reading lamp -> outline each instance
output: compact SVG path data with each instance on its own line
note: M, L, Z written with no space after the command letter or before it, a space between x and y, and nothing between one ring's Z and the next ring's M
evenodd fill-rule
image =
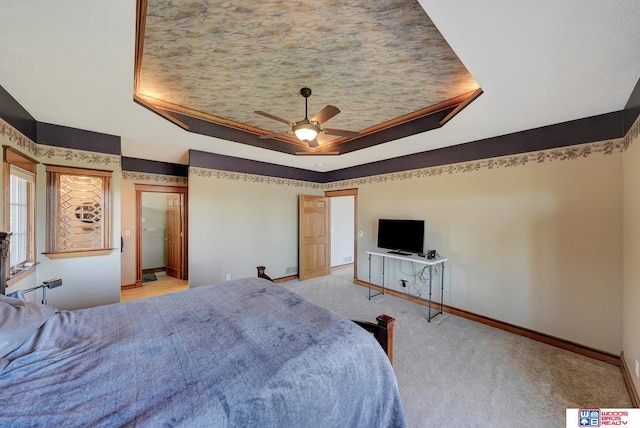
M49 289L58 287L62 285L62 281L59 277L54 279L50 279L45 281L40 285L23 291L25 293L31 292L36 290L42 288L43 292L43 295L42 304L46 304L47 303L46 296L46 289L49 288Z

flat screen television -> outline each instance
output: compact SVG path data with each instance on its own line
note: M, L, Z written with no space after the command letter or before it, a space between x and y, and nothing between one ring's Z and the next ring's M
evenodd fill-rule
M378 248L392 250L390 253L405 255L416 254L423 254L424 246L424 220L385 219L378 219L378 229L377 244Z

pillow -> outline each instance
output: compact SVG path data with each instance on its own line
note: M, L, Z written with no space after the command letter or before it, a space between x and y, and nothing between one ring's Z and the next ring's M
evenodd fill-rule
M56 313L56 308L46 305L21 300L0 295L0 358L4 357L24 343L28 339L51 317Z

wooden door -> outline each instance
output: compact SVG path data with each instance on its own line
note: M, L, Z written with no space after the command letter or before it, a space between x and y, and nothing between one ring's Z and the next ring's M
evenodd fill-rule
M166 249L167 253L166 270L167 275L175 278L182 279L182 239L181 198L181 194L168 194L166 198Z
M188 188L176 186L162 186L143 184L135 184L136 202L136 286L142 287L142 194L145 192L175 194L174 196L178 197L179 203L173 208L178 208L177 214L173 213L171 221L167 215L166 230L172 228L173 233L167 232L166 237L168 243L171 235L172 246L167 245L167 253L169 253L169 248L173 247L174 252L171 257L173 261L167 260L166 264L172 263L171 275L179 279L188 280ZM174 245L176 242L180 244L177 250ZM167 273L169 274L169 267L166 266ZM179 227L174 225L179 221Z
M299 195L299 279L304 280L320 276L328 275L330 271L330 252L329 209L329 198L304 195Z

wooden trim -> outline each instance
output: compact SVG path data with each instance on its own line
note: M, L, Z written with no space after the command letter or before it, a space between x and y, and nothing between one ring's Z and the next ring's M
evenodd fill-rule
M34 174L38 173L37 172L37 165L39 162L23 154L10 146L3 145L4 157L4 161L9 164L15 165Z
M246 132L260 136L270 135L271 132L249 125L207 113L184 106L176 104L160 99L153 98L146 96L144 99L147 105L151 105L156 109L179 114L195 119L229 128ZM308 145L295 137L288 136L287 134L279 135L275 139L303 147L308 149Z
M469 98L469 96L475 91L471 91L466 93L433 105L399 117L377 125L361 132L361 136L381 131L381 130L397 126L403 123L409 122L435 113L459 105Z
M276 283L281 283L297 279L299 277L296 275L289 275L291 276L287 276L273 279L273 282Z
M21 168L33 174L33 181L28 188L28 226L27 261L31 262L35 262L37 218L36 191L37 193L37 165L39 162L9 146L3 144L3 166L2 179L3 186L2 193L4 201L8 201L3 206L3 230L10 230L10 204L11 196L10 191L11 165ZM8 270L4 273L8 276ZM7 265L7 270L11 267Z
M376 125L360 131L359 138L386 130L418 119L424 118L453 107L456 108L467 100L475 91L471 91L466 93L433 105L385 122ZM338 138L325 143L320 147L324 150L328 150L356 138Z
M621 367L622 374L634 408L640 407L640 397L634 385L631 373L625 359L623 350L620 355Z
M103 170L73 167L65 166L52 165L46 164L46 172L61 173L65 174L78 175L86 175L106 177L112 178L113 171L107 170Z
M358 192L358 188L352 188L350 189L332 190L324 192L325 197L352 196L354 197L354 235L353 239L354 245L354 255L352 265L353 263L354 269L353 278L356 279L357 275L355 267L357 266L358 256Z
M155 185L139 184L134 184L134 190L140 192L144 192L167 193L188 193L188 187L172 186Z
M438 123L442 126L450 120L461 111L466 107L479 96L483 93L483 89L479 88L473 92L467 99L460 104Z
M98 254L94 251L112 251L113 222L111 181L113 177L113 171L53 165L45 164L47 180L46 191L47 207L46 221L47 227L46 250L43 254L50 258L63 258L90 255L85 253L89 251L94 252L93 256ZM61 209L60 196L62 191L60 185L62 174L73 176L88 176L98 178L102 181L102 217L100 222L102 226L102 246L98 248L81 248L68 251L60 251L59 228L59 218ZM56 256L56 254L67 254L75 252L76 256Z
M136 39L134 65L134 96L138 94L139 90L142 61L144 44L144 35L146 27L147 0L138 0L136 3Z
M9 287L23 280L36 272L37 267L36 266L38 265L35 265L30 268L19 273L11 277L6 279L6 287Z
M105 249L90 249L78 251L60 252L47 252L41 253L51 259L59 259L79 257L94 256L98 256L107 255L112 252L116 248L109 248Z
M311 155L323 155L321 156L330 155L338 155L341 153L338 151L309 151L307 152L295 152L294 154L298 156Z
M352 262L350 263L348 263L340 265L333 266L331 267L331 271L338 270L342 269L347 267L354 266L354 263Z
M141 184L134 184L135 198L135 214L136 222L135 226L136 236L135 260L136 266L136 286L142 286L142 224L141 220L142 212L142 192L159 193L177 193L182 195L181 201L183 214L181 219L183 231L182 244L182 252L183 262L182 271L179 279L188 280L188 191L188 187Z
M355 191L354 198L354 240L353 238L354 244L354 252L353 263L354 267L353 272L354 281L357 277L358 255L358 241L359 237L358 218L358 189L352 189Z
M467 319L522 336L582 355L591 358L617 366L621 365L619 356L614 354L569 341L522 327L453 307L447 305L443 305L443 311ZM404 293L391 289L385 288L385 294L420 304L424 306L428 306L428 300L408 295ZM369 287L368 283L358 279L354 279L354 283L365 287ZM381 292L382 287L372 284L371 288Z
M3 163L2 179L3 187L2 189L3 201L7 201L3 205L3 216L2 229L7 231L10 230L10 189L11 188L10 181L11 180L10 173L10 164L4 160ZM4 273L7 274L8 271Z
M349 196L356 196L358 195L358 191L357 187L352 189L347 189L337 190L325 191L324 193L326 197L330 197Z
M121 285L121 291L123 290L127 290L131 289L138 288L142 287L142 284L134 283L135 284Z
M189 131L189 126L183 122L173 116L158 109L148 102L139 96L134 94L133 98L135 102L156 114L182 128Z

